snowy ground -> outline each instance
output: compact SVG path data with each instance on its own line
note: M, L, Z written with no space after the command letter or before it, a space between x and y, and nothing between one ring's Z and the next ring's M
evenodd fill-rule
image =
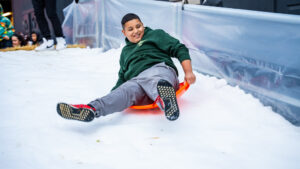
M118 60L120 53L120 49L101 53L101 49L68 49L59 52L55 51L40 52L28 51L5 52L0 53L0 153L0 169L9 169L121 169L218 169L300 169L300 128L292 125L279 115L273 112L270 107L265 107L256 99L238 88L227 85L225 81L197 74L197 83L191 87L179 101L181 115L177 121L169 122L159 110L139 111L127 110L97 119L90 123L85 123L62 119L56 112L56 103L62 101L70 103L86 103L109 92L117 80ZM179 78L183 79L181 70Z

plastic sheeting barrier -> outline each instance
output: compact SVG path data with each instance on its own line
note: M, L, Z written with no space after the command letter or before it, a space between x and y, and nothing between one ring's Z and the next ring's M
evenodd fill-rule
M237 85L259 98L266 105L271 105L274 111L279 113L294 124L300 125L300 45L300 16L240 10L235 10L223 8L202 7L189 5L186 5L182 18L182 25L190 25L182 28L182 40L191 50L195 67L198 71L226 79L230 84Z
M193 62L194 69L202 73L207 74L226 79L228 83L239 86L246 91L251 93L262 101L266 105L272 106L273 110L282 115L288 120L296 125L300 126L300 30L300 16L224 8L212 7L193 5L185 5L182 11L182 4L148 0L139 1L131 0L87 0L79 4L73 3L64 9L65 19L63 27L68 43L84 43L93 47L101 47L105 50L112 48L118 48L124 41L124 37L121 32L121 18L127 13L132 12L138 14L145 25L155 29L159 28L163 29L179 39L189 47Z

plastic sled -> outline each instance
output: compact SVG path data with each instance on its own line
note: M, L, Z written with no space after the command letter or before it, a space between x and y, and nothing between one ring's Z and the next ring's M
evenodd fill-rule
M154 103L146 105L134 105L128 108L135 109L139 109L141 110L158 108L158 105L156 103L158 99L157 98L155 102L154 100ZM183 82L179 84L179 88L176 92L176 95L177 99L185 93L188 89L190 85L186 82Z

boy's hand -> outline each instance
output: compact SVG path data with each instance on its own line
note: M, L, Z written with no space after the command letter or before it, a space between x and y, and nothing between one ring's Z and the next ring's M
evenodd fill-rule
M193 72L189 72L185 73L185 78L184 78L187 83L188 81L188 84L192 84L195 83L196 79L196 77Z
M185 60L181 62L181 64L185 73L185 78L184 78L186 82L189 82L187 83L191 84L195 83L196 79L196 77L193 72L192 69L191 61L189 60Z

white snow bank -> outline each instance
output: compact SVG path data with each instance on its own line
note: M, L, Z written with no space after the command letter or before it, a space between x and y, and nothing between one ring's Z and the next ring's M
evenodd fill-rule
M56 112L56 103L62 101L75 104L88 102L109 92L116 82L119 66L118 61L121 49L101 53L101 49L67 49L63 51L49 51L45 52L21 51L0 53L0 116L0 169L55 169L59 168L70 169L142 169L164 169L168 168L177 169L222 169L252 169L256 168L273 169L299 169L300 145L300 128L294 126L272 111L270 107L265 107L256 99L238 88L227 85L225 81L196 73L197 81L179 100L181 114L178 120L173 122L168 121L159 110L138 111L134 110L127 110L97 119L90 123L85 123L62 119ZM183 73L180 68L180 79L183 79Z

